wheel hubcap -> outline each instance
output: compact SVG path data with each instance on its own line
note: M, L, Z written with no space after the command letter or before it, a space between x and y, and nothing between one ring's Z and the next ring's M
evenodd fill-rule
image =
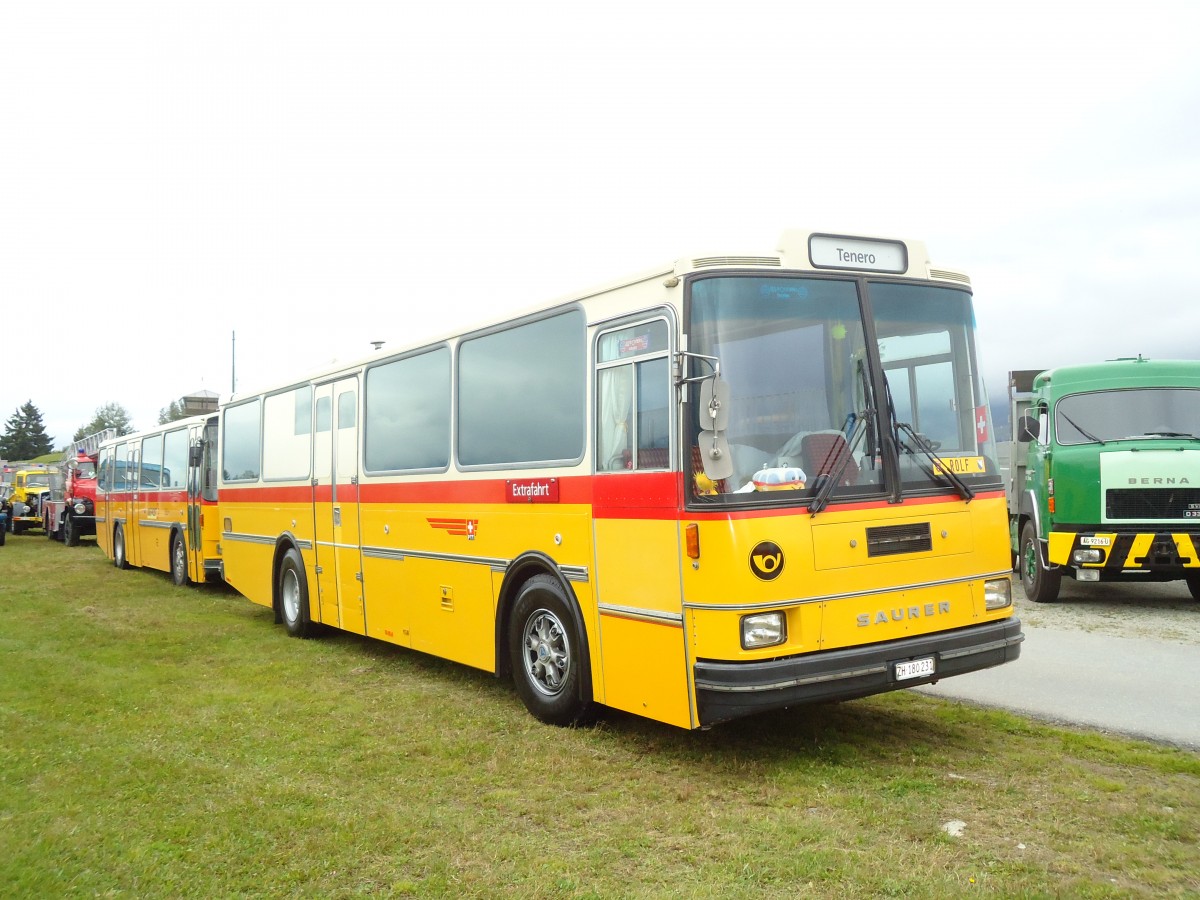
M287 571L284 576L282 588L282 600L286 619L290 622L297 621L299 612L299 585L295 572Z
M555 696L562 691L571 669L571 650L565 629L562 624L553 613L543 609L535 612L527 621L523 635L526 671L529 682L540 692L547 696Z

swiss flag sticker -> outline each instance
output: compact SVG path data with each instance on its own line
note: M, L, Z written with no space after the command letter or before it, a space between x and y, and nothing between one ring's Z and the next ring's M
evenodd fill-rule
M976 435L978 444L985 444L988 440L988 425L987 410L986 406L980 406L975 409L974 414Z

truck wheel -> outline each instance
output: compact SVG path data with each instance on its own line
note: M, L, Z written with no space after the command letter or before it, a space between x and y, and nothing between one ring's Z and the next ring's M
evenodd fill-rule
M7 527L3 527L5 528L0 528L0 546L4 546L7 534Z
M1057 569L1049 570L1043 569L1038 539L1032 521L1027 521L1022 529L1020 563L1020 578L1027 597L1033 602L1044 603L1055 602L1058 598L1061 581L1061 571Z
M177 531L172 538L170 548L170 563L172 580L176 586L183 586L188 583L187 560L186 550L182 536Z
M1192 598L1195 600L1200 600L1200 576L1188 576L1185 580ZM2 539L0 539L0 543L2 543Z
M80 542L80 536L79 531L74 522L72 517L68 515L63 524L63 530L62 535L65 544L69 546L78 546Z
M593 714L593 699L583 696L582 682L583 672L588 665L588 655L580 635L576 632L570 604L557 580L547 575L536 575L523 586L514 605L509 636L510 659L516 689L530 713L544 723L561 726L584 724L590 721Z
M117 525L114 532L113 543L113 563L116 568L121 569L126 569L129 567L126 555L126 546L122 525Z

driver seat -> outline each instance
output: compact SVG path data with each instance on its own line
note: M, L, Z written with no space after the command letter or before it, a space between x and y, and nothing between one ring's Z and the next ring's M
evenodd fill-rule
M820 475L830 474L845 460L838 483L843 486L849 486L857 483L860 472L858 464L849 454L849 447L843 435L839 433L813 433L803 436L801 443L801 454L802 464L810 483Z

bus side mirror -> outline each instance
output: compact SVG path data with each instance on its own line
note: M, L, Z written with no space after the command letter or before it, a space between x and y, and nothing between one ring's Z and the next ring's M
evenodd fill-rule
M733 476L733 463L724 433L728 426L729 415L728 410L731 392L728 384L717 375L701 382L698 415L701 432L698 440L700 456L705 475L715 483Z
M1020 442L1025 443L1039 439L1040 428L1038 420L1028 416L1022 416L1018 421L1016 439Z
M190 446L189 451L189 465L196 467L201 465L203 461L203 448L202 444L197 443Z

